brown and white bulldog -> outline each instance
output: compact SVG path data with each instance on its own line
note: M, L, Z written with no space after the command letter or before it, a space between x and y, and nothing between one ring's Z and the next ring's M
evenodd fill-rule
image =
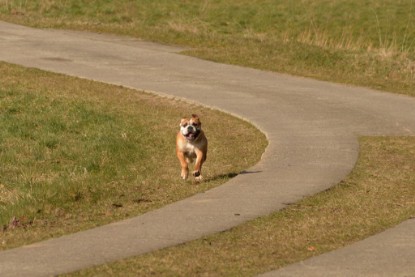
M185 181L188 177L189 168L188 170L188 164L196 160L194 168L193 175L196 181L201 181L203 178L201 172L202 166L206 159L208 143L207 139L204 134L201 128L201 123L198 116L194 113L190 119L186 118L182 118L180 124L180 130L177 135L176 142L176 153L181 165L181 176Z

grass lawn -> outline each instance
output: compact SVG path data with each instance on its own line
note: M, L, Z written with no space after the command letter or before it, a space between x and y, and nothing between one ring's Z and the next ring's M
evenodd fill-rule
M116 86L0 63L0 164L0 236L0 249L14 247L66 233L73 232L140 214L226 182L229 178L259 161L267 143L264 135L248 123L217 111ZM204 167L205 182L198 184L180 179L180 164L175 155L175 138L181 118L192 113L199 113L210 144L209 158ZM246 147L246 140L252 142L252 147ZM227 137L221 136L222 133L228 133Z
M156 1L134 0L118 1L96 0L91 1L73 0L68 1L54 0L43 1L39 0L0 0L0 19L36 27L65 28L122 34L159 42L182 45L193 48L185 53L218 62L235 64L268 70L363 86L411 95L415 95L415 3L411 0L314 0L294 1L286 0L278 1L274 0L178 1L160 0Z
M34 240L27 234L36 233L37 239L89 227L141 213L218 184L231 174L257 161L266 143L260 134L257 147L248 150L253 157L250 162L241 161L248 153L236 152L235 161L222 160L223 167L213 168L205 165L211 179L201 186L184 185L176 180L176 162L168 147L173 139L168 135L175 132L178 103L120 88L2 64L1 84L2 103L10 103L17 107L3 106L2 129L9 130L0 138L2 161L12 164L0 170L10 173L9 179L1 179L0 217L6 225L2 234L3 249ZM356 0L252 1L244 0L214 1L158 1L54 0L44 1L0 0L0 19L36 27L77 29L133 36L157 42L187 46L190 50L183 53L211 60L367 87L415 96L415 3L411 0ZM226 232L138 257L82 271L74 275L178 275L183 276L204 275L253 275L346 245L399 223L415 214L415 142L413 137L400 138L362 138L359 162L348 178L333 188L266 217L255 220ZM151 149L153 145L166 146L160 150L166 158L166 173L153 172L155 178L145 178L149 168L157 165ZM149 127L142 120L155 112L166 119L152 121ZM202 118L214 118L216 112L197 107ZM221 151L239 151L224 144ZM113 157L120 157L120 165L111 162ZM47 112L46 119L39 115L39 109ZM150 110L135 108L146 103ZM241 132L251 126L242 122ZM151 162L143 168L140 159ZM35 163L26 160L28 156L35 158ZM73 183L72 178L81 182L82 186ZM206 130L214 127L205 122ZM12 220L16 213L13 209L22 211ZM40 135L39 126L46 126ZM243 163L233 167L238 160ZM71 85L63 85L66 79ZM211 162L219 165L219 159ZM123 109L129 103L131 108Z

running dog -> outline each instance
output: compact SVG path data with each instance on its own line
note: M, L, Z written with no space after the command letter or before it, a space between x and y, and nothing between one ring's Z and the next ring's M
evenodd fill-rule
M176 153L181 165L181 178L185 180L188 178L189 170L187 165L195 160L195 164L194 168L193 175L196 181L201 181L203 178L201 172L202 166L206 159L207 155L208 141L201 128L201 123L199 118L196 114L192 114L192 116L190 119L186 118L182 118L180 124L180 129L177 135L176 142Z

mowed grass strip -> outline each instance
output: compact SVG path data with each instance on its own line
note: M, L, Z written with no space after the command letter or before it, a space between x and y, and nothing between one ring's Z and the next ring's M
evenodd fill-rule
M257 219L224 232L206 237L175 247L164 249L141 256L80 271L66 276L251 276L276 269L288 264L292 263L339 248L379 232L400 222L415 216L415 137L376 138L365 137L360 139L361 151L356 167L345 180L328 190L303 200L269 216Z
M154 1L136 0L118 1L96 0L91 1L71 0L66 1L54 0L42 1L0 0L0 19L36 27L65 28L122 34L159 42L183 45L193 48L187 54L224 63L235 64L268 70L363 86L411 95L415 95L415 3L411 0L331 0L296 1L286 0L219 0L174 1L164 0Z
M221 184L244 169L258 162L267 144L266 137L249 123L217 111L176 100L164 98L117 86L109 85L12 65L0 63L0 230L0 248L4 249L18 246L107 223L143 213ZM209 141L209 157L203 169L205 181L201 183L181 180L179 163L175 155L175 139L181 117L198 113Z

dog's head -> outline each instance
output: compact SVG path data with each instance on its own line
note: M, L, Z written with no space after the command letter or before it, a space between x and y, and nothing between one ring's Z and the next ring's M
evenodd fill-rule
M192 116L190 119L186 118L182 118L180 124L180 130L182 134L188 141L192 141L196 139L199 135L201 131L201 123L199 118L196 114L192 114Z

